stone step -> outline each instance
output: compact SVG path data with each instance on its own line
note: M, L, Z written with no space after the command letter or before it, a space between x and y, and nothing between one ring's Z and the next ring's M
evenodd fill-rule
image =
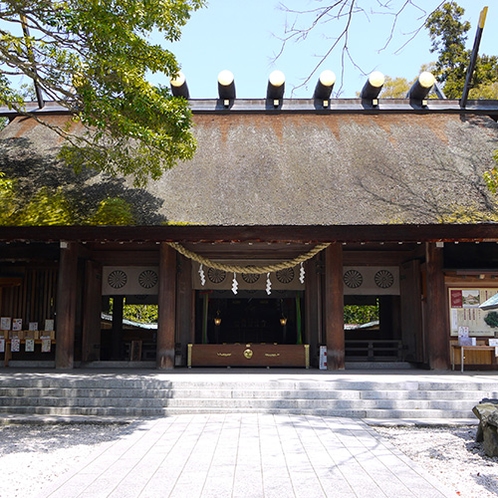
M3 377L1 389L6 388L18 388L89 389L164 390L173 389L177 390L186 389L194 389L211 391L216 390L266 390L293 391L297 389L301 390L322 391L351 391L355 390L370 391L475 391L494 389L496 384L490 382L454 381L423 381L415 379L398 381L372 380L326 380L325 375L323 380L288 380L280 378L263 382L252 380L249 374L242 379L239 374L235 380L225 379L229 376L220 376L220 380L180 380L162 379L160 375L156 377L147 378L119 376L119 377L97 375L93 376L86 375L69 379L60 376L35 378L31 377Z
M0 414L37 415L80 416L111 417L157 417L180 414L258 413L275 414L290 414L355 418L390 419L469 419L470 415L468 410L449 410L427 409L416 410L402 409L352 409L328 408L316 409L294 408L269 408L265 410L254 408L231 408L229 412L224 408L198 407L193 409L189 407L163 408L145 408L137 409L133 407L124 408L82 407L54 407L29 406L25 407L0 407Z
M77 397L105 398L109 397L132 398L160 398L171 397L174 395L174 391L170 389L147 389L109 388L103 389L95 387L93 388L79 388L59 387L55 388L51 387L25 387L27 388L18 387L12 388L8 387L4 387L0 389L0 397L58 397L62 398Z
M402 408L415 410L422 409L446 409L451 410L466 407L470 410L477 400L425 400L391 399L382 398L376 399L362 399L358 397L353 399L298 398L300 397L284 398L257 397L249 398L242 397L230 398L221 398L213 396L212 398L180 397L151 398L107 397L45 397L0 397L0 406L36 406L59 407L128 407L141 408L184 407L188 408L203 407L222 408L228 410L232 408L259 408L263 410L269 408L300 408L307 409L336 408L395 409Z
M237 389L235 386L229 389L221 389L214 387L210 389L200 389L194 385L189 388L185 386L181 388L175 387L169 389L109 388L98 388L42 387L4 387L0 388L0 403L2 398L61 398L65 399L76 398L95 398L162 399L166 398L231 399L320 399L328 400L343 399L354 399L373 400L380 399L403 400L473 400L477 397L498 397L498 391L487 391L471 390L467 391L445 390L424 391L416 390L385 390L381 391L371 390L325 390L320 388L312 390L297 389L293 390L267 389Z
M139 408L131 407L77 407L79 406L71 407L66 406L60 407L36 406L0 406L0 414L31 415L51 415L66 416L77 415L107 417L159 417L167 415L164 408L149 408L143 407Z
M416 377L374 376L360 379L355 377L333 378L317 375L313 378L298 378L282 374L260 378L256 375L192 375L190 379L185 375L147 374L142 375L122 373L96 374L38 374L13 376L3 375L0 390L0 413L19 414L103 416L125 417L158 416L177 413L229 413L233 412L294 413L367 418L468 418L473 416L470 409L483 398L498 398L498 389L492 378L477 380L450 376L440 380L436 377L432 380Z

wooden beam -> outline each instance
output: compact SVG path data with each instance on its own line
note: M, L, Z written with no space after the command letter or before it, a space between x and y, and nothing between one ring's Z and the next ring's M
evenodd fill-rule
M458 241L463 242L486 241L498 241L498 225L491 223L477 224L429 224L385 225L289 226L276 225L260 226L174 226L109 227L91 226L50 227L50 231L43 227L2 227L0 241L47 241L70 240L84 241L163 242L169 241L186 242L288 242L317 244L323 242L367 243L372 242L415 242Z
M110 251L106 250L91 250L91 258L99 262L103 266L132 266L137 265L137 252L140 253L139 257L141 266L147 266L152 265L157 266L159 261L159 246L154 243L154 250L143 250L142 245L135 244L131 251L129 247L129 244L126 244L127 250L123 249L123 246L118 246L114 249Z
M413 249L405 250L406 247L417 248L417 245L414 246L406 244L400 245L396 244L393 248L393 250L387 250L379 251L369 250L365 244L365 250L358 250L350 251L347 245L345 246L343 252L343 262L344 266L362 266L366 265L373 266L397 266L408 260L412 259L414 250Z
M61 247L57 288L57 293L56 334L56 347L55 364L57 369L72 369L74 365L74 348L75 326L77 291L77 279L78 248L76 242L65 242L63 247Z
M343 267L343 261L342 246L338 244L333 244L325 250L325 293L324 297L325 305L325 318L324 323L327 351L327 364L328 370L341 370L345 368L345 355L343 283L342 273Z
M160 246L159 269L158 319L157 346L157 368L162 369L174 369L175 345L175 324L176 294L176 251L163 242Z

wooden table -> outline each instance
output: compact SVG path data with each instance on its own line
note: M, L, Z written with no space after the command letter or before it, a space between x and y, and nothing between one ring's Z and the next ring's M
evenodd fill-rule
M464 372L464 367L465 353L464 355L465 350L472 351L495 351L497 347L493 346L477 345L473 346L469 345L465 345L451 344L452 356L452 370L456 369L455 368L455 349L460 347L461 363L461 372Z

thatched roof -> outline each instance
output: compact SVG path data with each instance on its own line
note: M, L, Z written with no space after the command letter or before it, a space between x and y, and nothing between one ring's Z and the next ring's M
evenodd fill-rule
M67 188L77 188L86 200L96 199L107 191L115 195L122 195L136 206L141 224L157 224L165 221L209 225L342 225L408 223L439 223L443 217L462 210L491 211L493 204L482 178L484 172L494 165L492 154L498 147L498 125L489 117L466 114L424 113L225 113L195 113L195 133L198 143L198 150L193 160L179 165L165 174L161 180L150 183L146 191L133 189L130 182L87 174L80 180L54 162L53 158L60 141L51 132L32 122L17 118L1 134L0 170L17 174L26 185L49 178L59 178ZM59 121L65 117L52 116Z

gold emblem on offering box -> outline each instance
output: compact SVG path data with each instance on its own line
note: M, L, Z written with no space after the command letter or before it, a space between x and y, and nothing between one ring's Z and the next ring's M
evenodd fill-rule
M252 350L248 348L249 349L245 349L243 353L244 357L249 360L250 359L251 359L253 355L253 351Z

